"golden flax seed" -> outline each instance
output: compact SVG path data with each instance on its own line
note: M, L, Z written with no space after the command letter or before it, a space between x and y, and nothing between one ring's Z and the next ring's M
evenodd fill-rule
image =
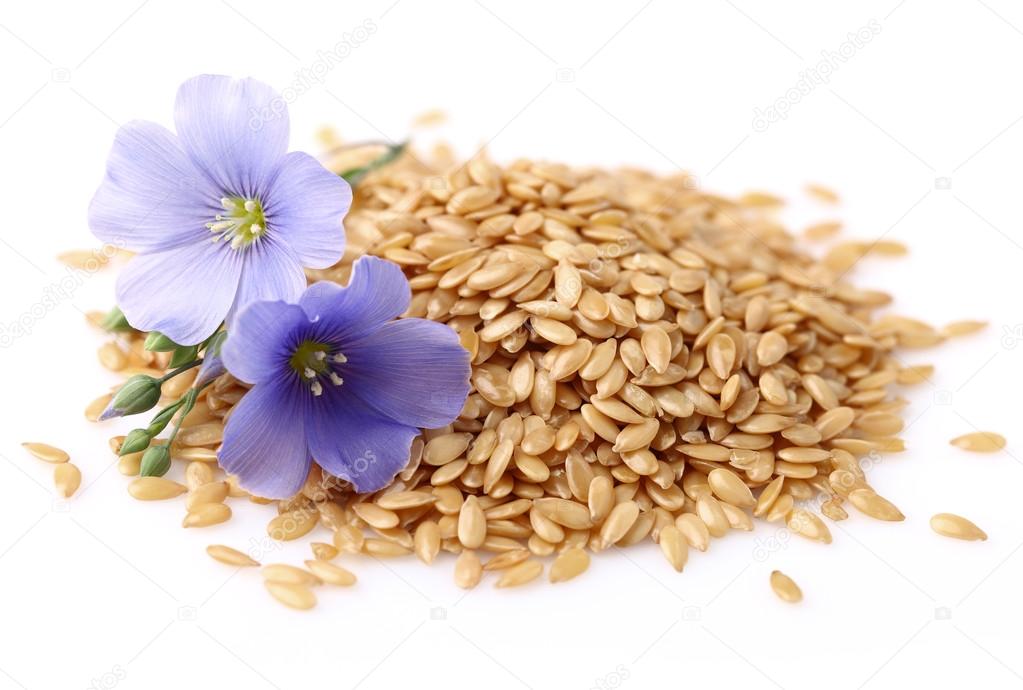
M987 534L972 522L960 516L949 513L939 513L930 518L930 527L937 533L948 537L965 540L974 540L987 541Z

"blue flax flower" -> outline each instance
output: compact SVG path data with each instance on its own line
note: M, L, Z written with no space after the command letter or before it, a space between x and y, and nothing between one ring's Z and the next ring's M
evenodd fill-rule
M190 345L201 342L250 301L281 299L294 301L306 286L303 267L326 268L340 260L344 247L342 220L352 201L349 184L302 152L287 153L289 123L282 99L268 86L252 79L238 80L218 75L201 75L184 82L177 94L174 117L177 135L154 123L136 120L119 128L110 154L105 177L89 208L90 228L100 240L138 253L118 278L117 301L132 327L146 331L160 331L179 344Z
M223 362L234 376L253 385L230 414L218 462L249 492L268 498L287 498L300 491L314 459L325 471L351 482L360 493L384 488L407 463L412 441L421 428L436 428L451 423L458 415L469 392L469 358L451 327L436 322L413 318L394 320L408 308L411 290L399 266L377 258L364 256L355 262L348 287L322 281L307 288L296 305L274 300L251 303L238 318L222 349Z

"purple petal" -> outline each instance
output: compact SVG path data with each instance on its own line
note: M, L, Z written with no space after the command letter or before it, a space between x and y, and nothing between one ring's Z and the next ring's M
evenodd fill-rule
M213 334L225 318L236 294L242 266L237 253L225 244L212 244L207 236L203 241L159 253L138 255L131 260L121 273L117 282L117 300L129 323L138 330L159 331L177 343L184 345L197 344Z
M288 362L309 326L309 319L298 305L276 301L251 303L237 316L221 351L223 361L232 375L248 383L268 382L293 373Z
M175 104L176 129L184 148L196 166L203 170L225 193L250 198L260 197L286 152L289 134L289 123L286 104L271 87L253 79L235 79L219 75L200 75L185 82L179 89Z
M323 395L313 401L306 428L308 444L313 457L325 470L352 483L359 493L373 492L389 484L395 475L408 464L412 439L419 433L418 429L381 418L363 405L358 399L342 393L343 387L325 390Z
M298 386L266 383L255 387L245 394L234 409L225 427L223 444L218 454L218 461L225 471L236 476L241 487L258 496L277 499L289 498L299 491L305 482L311 463L305 436L303 413L307 404L305 391Z
M303 268L294 254L288 247L273 237L267 236L241 250L243 261L241 278L235 299L227 318L229 331L233 325L239 312L251 303L266 300L281 300L289 302L296 302L308 283Z
M269 232L278 237L292 249L303 265L313 268L327 268L338 262L343 254L345 239L342 221L351 206L352 194L350 186L344 179L326 169L314 158L304 153L292 152L285 157L267 193L264 208Z
M404 319L386 324L360 340L345 345L344 353L349 361L339 370L345 382L344 386L380 415L414 427L435 428L451 423L458 416L469 392L470 365L468 352L461 346L457 334L449 327L441 323L420 319Z
M220 209L214 205L220 196L212 183L190 160L173 134L155 123L134 120L117 131L107 162L106 174L89 207L89 225L94 234L102 241L134 251L161 251L177 247L209 236L204 224L212 219Z
M309 287L298 302L311 319L317 320L317 332L326 338L335 341L361 337L382 324L395 318L407 309L411 298L411 293L407 280L399 266L391 262L371 256L363 256L354 263L351 278L347 287L341 287L331 282L319 282Z

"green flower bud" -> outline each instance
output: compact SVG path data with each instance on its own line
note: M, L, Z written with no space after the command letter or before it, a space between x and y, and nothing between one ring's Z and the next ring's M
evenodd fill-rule
M128 433L123 442L118 455L122 456L141 451L147 448L151 442L152 436L147 430L139 428L140 429L134 429Z
M116 417L135 414L151 409L158 403L161 395L161 383L156 378L140 374L132 377L123 385L106 409L99 417L100 421Z
M154 416L146 430L146 432L150 437L154 437L163 431L167 426L175 414L185 402L183 398L174 403L170 404Z
M198 345L191 346L179 346L174 351L169 364L169 368L176 368L192 362L198 357Z
M133 330L123 313L116 305L104 318L100 326L109 332L124 332Z
M161 333L157 331L152 331L147 336L144 343L144 350L156 352L167 352L172 351L179 347L177 343Z
M170 448L166 445L155 445L148 448L143 455L141 460L140 471L140 476L163 476L169 470L171 463Z

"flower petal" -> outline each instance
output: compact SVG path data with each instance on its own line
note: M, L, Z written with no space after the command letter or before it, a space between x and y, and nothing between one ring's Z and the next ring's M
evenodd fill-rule
M343 386L339 388L325 387L324 394L313 401L306 428L308 444L313 457L325 470L352 483L360 494L375 491L387 485L408 463L412 439L420 433L418 429L381 418L368 409L357 399L350 395L343 395Z
M345 239L342 221L351 206L352 189L344 179L326 169L317 160L305 153L295 152L286 155L267 192L264 207L269 232L291 248L304 266L315 268L327 268L338 262L343 254Z
M176 129L184 148L196 166L203 170L226 193L248 198L259 198L286 153L289 134L289 123L286 104L270 86L253 79L235 79L220 75L201 75L184 82L178 90L175 106Z
M227 317L228 329L232 328L238 313L252 302L268 300L281 300L289 302L296 302L308 283L303 268L291 250L275 238L267 236L241 250L242 260L242 270L238 290L233 304Z
M408 307L411 297L411 293L408 282L399 266L391 262L371 256L363 256L354 263L351 277L347 288L328 282L319 282L309 287L301 297L299 304L313 320L317 320L317 331L324 337L336 342L359 337L402 314Z
M251 302L236 318L221 351L224 364L233 376L248 383L268 382L292 374L289 361L296 347L300 344L309 325L308 316L296 305L278 301Z
M349 361L339 369L347 388L378 414L401 423L424 428L436 428L451 423L459 414L469 393L470 362L468 352L462 347L454 330L443 324L422 319L403 319L386 324L360 340L345 345L344 353Z
M204 224L212 219L220 209L214 206L219 198L216 188L203 172L196 168L183 150L177 136L153 122L133 121L121 127L116 134L107 162L106 174L89 207L89 224L93 233L102 241L137 252L166 250L208 237Z
M134 328L145 331L159 331L177 343L184 345L197 344L214 333L226 316L235 296L241 271L238 253L225 244L212 244L207 236L203 241L162 252L138 255L127 264L117 280L117 300L128 321Z
M266 383L256 386L246 393L233 410L225 428L223 445L218 454L218 462L228 473L237 476L240 487L258 496L277 499L290 498L302 488L312 463L305 438L304 412L306 408L305 391L298 386L278 383Z

